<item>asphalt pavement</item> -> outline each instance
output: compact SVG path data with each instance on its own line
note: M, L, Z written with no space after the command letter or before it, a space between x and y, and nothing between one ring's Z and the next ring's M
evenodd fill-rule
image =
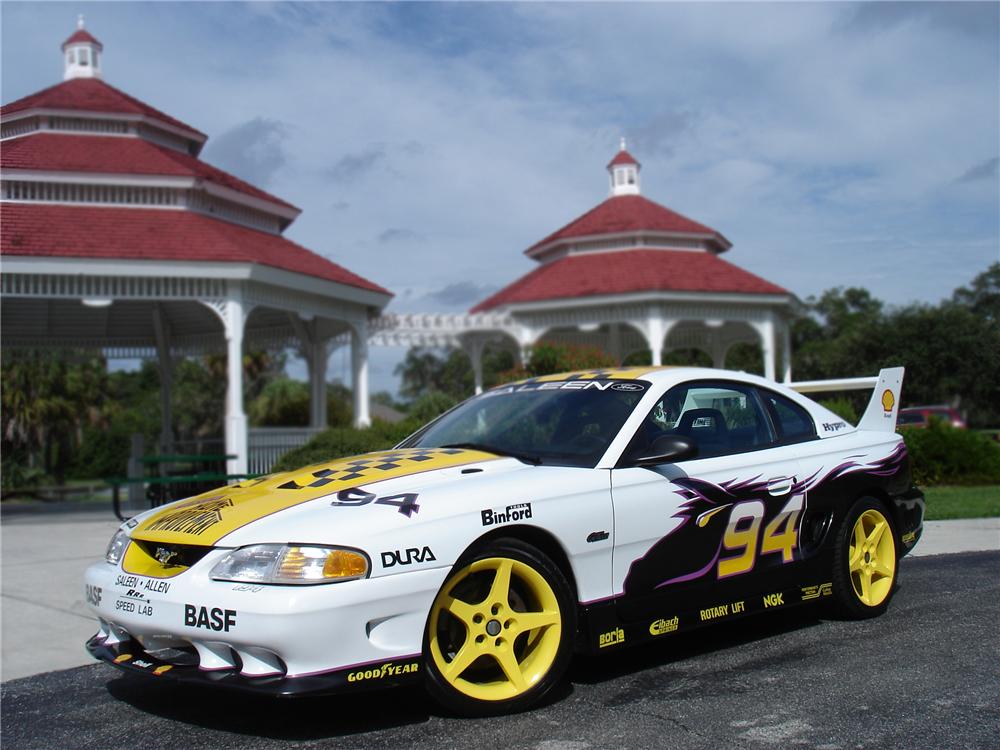
M823 619L819 611L803 608L753 617L607 656L577 658L564 687L547 705L527 713L484 720L459 719L443 715L417 688L339 697L279 700L180 687L166 681L121 674L109 666L96 664L3 683L0 728L5 746L22 749L142 747L146 750L189 748L457 748L480 747L543 750L588 750L592 748L877 748L996 748L1000 725L997 623L1000 616L1000 551L907 558L901 562L900 587L888 612L878 619L856 622Z

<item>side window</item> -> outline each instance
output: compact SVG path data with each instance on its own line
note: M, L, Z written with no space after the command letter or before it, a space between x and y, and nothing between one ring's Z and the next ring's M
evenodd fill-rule
M628 455L637 456L650 449L657 438L666 435L683 435L692 438L698 445L697 459L737 453L769 447L774 443L771 428L753 388L741 384L700 382L673 387L653 408L638 430L628 450Z
M761 395L764 402L771 412L773 420L783 442L802 442L816 437L816 432L813 420L805 409L785 397L773 392L761 390Z

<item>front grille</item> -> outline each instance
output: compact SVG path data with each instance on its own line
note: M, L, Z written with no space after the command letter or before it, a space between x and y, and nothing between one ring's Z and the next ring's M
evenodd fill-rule
M211 551L212 547L192 545L171 544L141 540L133 540L147 556L167 566L191 567ZM169 555L163 559L164 555Z

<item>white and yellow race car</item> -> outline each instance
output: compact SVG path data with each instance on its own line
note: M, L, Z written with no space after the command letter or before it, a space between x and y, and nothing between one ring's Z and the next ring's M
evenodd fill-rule
M905 446L895 429L903 369L882 370L868 408L856 427L786 386L744 373L694 368L622 368L541 377L495 388L457 406L392 449L248 481L148 511L122 524L103 559L86 572L86 595L101 628L86 646L94 656L129 672L281 695L378 688L417 680L448 708L464 714L487 714L519 710L538 702L562 677L573 652L605 652L757 612L824 600L852 618L879 615L892 598L900 558L916 544L922 529L924 497L912 484Z

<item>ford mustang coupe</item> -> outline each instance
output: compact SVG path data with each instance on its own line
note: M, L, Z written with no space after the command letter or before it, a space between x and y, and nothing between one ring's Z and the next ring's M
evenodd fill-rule
M463 402L390 450L336 460L223 488L142 513L120 526L103 559L86 572L86 597L101 626L86 646L95 657L133 673L282 695L369 689L417 681L453 712L480 715L520 710L536 703L560 681L574 652L602 653L758 612L822 601L849 618L873 617L886 610L895 589L899 558L915 545L922 531L924 496L912 485L905 445L895 431L903 369L882 370L867 410L856 427L788 387L745 373L693 368L623 368L546 376L500 386Z

